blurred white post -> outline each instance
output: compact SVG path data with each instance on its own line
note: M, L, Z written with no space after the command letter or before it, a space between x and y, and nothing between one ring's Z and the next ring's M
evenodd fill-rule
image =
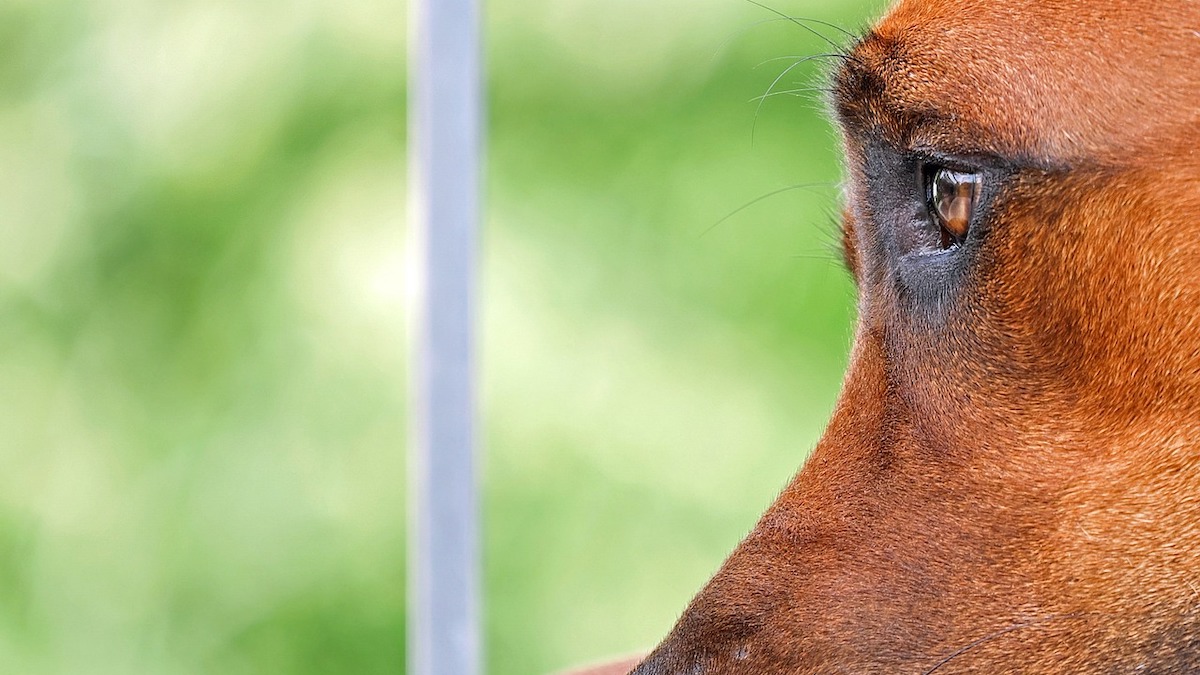
M483 128L479 0L413 0L409 95L410 125L410 207L420 265L414 341L413 439L409 464L410 513L408 649L408 675L478 675L481 665L479 532L475 466L475 384L474 380L475 294Z

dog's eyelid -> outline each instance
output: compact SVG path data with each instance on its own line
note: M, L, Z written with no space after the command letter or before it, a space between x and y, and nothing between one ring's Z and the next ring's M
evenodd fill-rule
M913 156L923 164L934 165L955 171L966 173L980 173L996 169L1009 167L1014 163L1009 160L997 155L982 153L954 153L919 145L910 150Z
M1037 170L1044 171L1063 168L1035 158L1006 156L1002 154L985 151L948 151L943 148L926 145L917 145L909 148L906 153L917 162L928 165L934 165L961 172L973 172L989 174L997 181L1026 170Z

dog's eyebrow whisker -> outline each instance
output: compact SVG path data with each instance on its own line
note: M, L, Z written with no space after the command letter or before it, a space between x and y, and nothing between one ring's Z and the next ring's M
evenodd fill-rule
M819 87L805 87L793 89L777 91L761 95L750 100L750 102L759 101L766 98L787 95L799 96L803 94L814 93L819 92L830 93L829 88Z
M836 29L853 39L858 39L851 32L834 24L816 19L803 19L786 14L776 9L755 0L745 0L747 2L778 15L782 19L791 22L830 45L836 50L840 51L848 59L853 60L853 56L845 53L845 48L804 22L815 23Z
M751 145L753 146L757 122L766 98L770 95L775 86L790 72L804 63L829 55L823 54L817 54L801 58L793 62L776 77L769 86L764 94L756 99L751 99L759 101L756 108L751 130Z
M821 182L814 182L791 185L768 192L753 199L727 214L709 226L698 235L701 238L723 223L744 210L762 201L771 197L785 192L802 189L815 192L821 188L829 188L836 187L835 183Z
M839 32L852 40L858 40L860 36L849 30L843 27L831 22L809 17L798 17L786 14L781 17L793 22L798 21L813 23L833 29ZM760 5L767 9L772 9L764 5Z
M784 60L807 59L827 58L844 59L850 58L845 55L838 53L814 53L816 54L798 55L787 55L769 58L758 63L752 68L756 69L768 63Z
M783 16L780 16L766 19L758 20L736 31L719 45L713 53L712 58L714 60L732 43L743 37L752 30L763 25L771 23L788 22L793 22L795 17Z

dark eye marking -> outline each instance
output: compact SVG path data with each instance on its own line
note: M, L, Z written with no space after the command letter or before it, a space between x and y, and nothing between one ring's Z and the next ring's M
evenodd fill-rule
M1001 158L985 156L954 156L927 149L902 149L877 140L865 144L862 168L864 202L860 207L864 231L859 240L869 254L866 262L875 278L890 279L899 292L899 298L920 316L933 316L960 297L994 225L994 206L997 198L1020 172L1020 167Z
M915 162L919 180L913 185L913 194L907 197L917 206L918 216L905 223L897 223L896 242L899 255L935 254L957 248L964 244L979 215L979 207L985 184L985 173L978 171L968 171L953 169L936 163Z

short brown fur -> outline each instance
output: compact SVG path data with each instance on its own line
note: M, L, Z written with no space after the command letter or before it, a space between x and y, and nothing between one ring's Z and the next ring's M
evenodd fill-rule
M826 433L801 471L689 607L667 639L633 672L637 675L799 673L1180 673L1200 670L1200 5L1192 0L1137 3L1067 0L903 0L854 48L835 80L835 106L842 126L849 178L845 245L859 286L859 321L844 388ZM961 285L937 311L916 308L898 287L877 240L888 225L869 209L872 186L865 170L873 143L908 152L1001 159L1014 169L990 208L987 233Z

